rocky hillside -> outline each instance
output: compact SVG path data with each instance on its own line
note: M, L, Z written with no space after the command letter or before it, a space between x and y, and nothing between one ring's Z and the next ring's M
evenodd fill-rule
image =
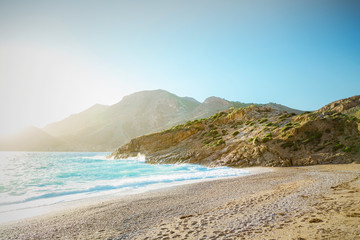
M344 99L339 100L331 103L316 111L319 112L329 112L327 111L346 114L350 116L354 116L358 118L360 118L360 95L356 95L358 96L355 96Z
M266 106L251 106L244 108L232 109L220 112L208 118L192 121L161 132L143 136L134 139L117 149L110 157L119 158L125 158L142 154L146 154L146 161L150 163L197 163L212 166L232 166L236 167L257 166L296 166L331 163L350 163L355 161L360 162L360 147L359 118L341 113L359 105L348 104L348 100L344 99L333 103L315 112L298 114L285 112ZM355 96L349 100L359 101L360 96Z
M67 144L59 146L59 150L82 151L112 151L122 144L135 137L154 132L160 131L185 122L191 120L206 118L216 113L230 108L236 106L248 106L251 104L236 102L232 102L216 97L209 97L202 103L190 97L180 97L164 90L152 90L139 92L126 96L119 102L111 106L106 106L97 104L89 109L56 123L51 124L43 129L50 134L57 137ZM279 104L279 107L289 109L294 112L298 112L298 110L288 108Z

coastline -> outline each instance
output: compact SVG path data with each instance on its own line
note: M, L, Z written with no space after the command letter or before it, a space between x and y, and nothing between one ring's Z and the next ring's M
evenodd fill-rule
M254 167L252 168L241 168L238 176L225 176L213 178L205 178L168 182L161 182L152 184L148 186L131 189L131 188L118 189L89 194L81 194L66 196L55 197L49 201L48 199L41 199L38 205L31 203L19 206L15 204L3 207L3 209L0 208L0 224L5 224L28 219L44 215L49 215L66 210L72 209L111 200L117 200L123 197L155 191L160 191L164 189L175 187L183 185L229 178L239 177L256 174L260 174L272 170L269 168Z
M360 164L349 164L345 165L321 165L305 167L271 168L273 171L257 174L188 184L110 199L105 199L63 210L54 213L0 225L0 238L9 239L167 239L224 239L265 239L321 239L325 238L342 239L353 239L360 238L360 227L358 223L360 216Z

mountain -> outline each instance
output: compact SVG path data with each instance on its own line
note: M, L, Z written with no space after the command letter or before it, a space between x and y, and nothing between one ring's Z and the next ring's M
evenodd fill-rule
M340 100L325 106L317 111L298 114L290 113L267 106L257 106L253 105L246 108L231 109L220 112L206 119L196 120L179 125L165 131L135 138L128 143L119 147L110 157L117 158L125 158L144 154L148 163L194 163L212 166L233 166L237 167L260 166L298 166L318 164L360 162L360 120L345 113L352 109L358 109L360 105L360 97L356 96L351 98Z
M204 102L198 106L196 108L191 117L192 119L196 119L205 118L212 115L217 112L228 109L231 107L234 107L234 104L224 99L212 96L204 100Z
M267 104L263 104L265 105L258 104L258 106L263 106L270 107L276 110L285 111L291 113L299 114L303 113L303 111L291 108L288 107L280 104L273 103L269 103Z
M51 135L56 137L70 135L75 135L79 133L86 128L90 128L99 124L103 122L102 113L109 108L109 106L97 104L84 111L80 113L72 115L65 119L64 120L47 125L43 130Z
M45 151L52 150L63 143L59 140L51 136L44 131L38 128L31 126L16 134L7 138L0 140L0 150L13 151Z
M95 105L88 109L78 114L74 114L63 120L46 126L43 130L51 135L57 137L67 144L65 144L57 148L57 150L76 151L111 151L115 149L120 145L135 137L163 130L190 120L205 118L210 116L218 112L234 107L252 105L247 103L232 102L216 97L209 97L202 103L190 97L180 97L164 90L154 90L150 91L142 91L126 96L119 102L111 106Z
M63 120L50 124L42 130L58 140L59 144L50 149L54 151L112 151L122 144L135 137L167 129L176 125L197 119L206 118L220 111L226 110L230 108L246 107L252 105L251 103L232 102L218 97L210 97L201 103L194 99L189 97L180 97L164 90L154 90L150 91L142 91L126 96L119 102L113 105L109 106L97 104L82 112L74 114ZM282 108L297 113L302 111L288 108L284 106L270 103L273 107ZM44 150L49 150L48 144L42 145L42 141L38 141L39 145L35 149ZM34 134L33 139L37 139L39 136Z
M356 96L351 97L332 102L332 103L326 105L317 111L318 112L326 112L341 113L360 118L360 95L356 95Z
M64 149L69 150L92 151L108 151L113 149L120 144L125 142L134 137L167 128L176 123L184 121L190 117L190 113L201 104L193 98L185 97L179 97L173 94L163 90L156 90L152 91L145 91L139 92L126 96L119 102L111 106L96 105L80 113L71 116L59 122L48 125L43 129L47 132L62 139L67 143Z

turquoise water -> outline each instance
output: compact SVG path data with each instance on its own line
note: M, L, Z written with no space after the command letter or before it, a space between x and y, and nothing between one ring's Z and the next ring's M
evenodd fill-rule
M120 193L124 194L144 191L191 181L229 177L248 174L248 171L223 167L215 168L209 168L199 165L184 164L174 165L157 165L145 164L144 158L121 160L110 160L105 157L110 153L76 153L28 152L0 152L0 212L54 204L61 202L108 194L115 194Z

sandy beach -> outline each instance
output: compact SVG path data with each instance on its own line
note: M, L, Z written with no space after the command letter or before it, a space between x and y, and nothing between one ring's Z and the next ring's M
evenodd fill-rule
M83 206L60 211L54 213L20 221L0 225L0 239L167 239L327 239L360 239L360 164L349 164L347 165L322 165L306 167L272 168L270 172L235 178L203 182L179 186L110 200L94 201Z

